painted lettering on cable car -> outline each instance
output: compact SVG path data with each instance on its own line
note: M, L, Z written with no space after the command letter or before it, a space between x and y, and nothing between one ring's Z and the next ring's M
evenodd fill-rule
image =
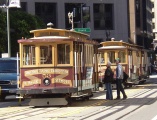
M31 86L37 84L42 84L42 80L46 78L52 79L51 80L51 84L58 83L66 84L67 85L72 86L72 84L71 80L65 79L63 79L69 75L69 70L65 69L53 69L49 68L51 69L37 69L24 71L24 76L30 81L23 81L22 86L23 88L29 86ZM51 77L53 76L54 78Z
M47 74L45 73L53 74L51 73L56 74L69 74L69 71L65 69L34 69L36 70L31 70L25 71L24 75L25 73L25 77L26 76L38 74Z
M32 79L34 80L27 81L23 81L22 86L23 89L24 87L33 85L37 84L41 84L41 79Z

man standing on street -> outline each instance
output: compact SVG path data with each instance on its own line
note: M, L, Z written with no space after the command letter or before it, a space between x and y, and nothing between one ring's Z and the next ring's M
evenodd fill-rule
M123 99L126 99L127 98L127 94L126 96L124 89L122 85L123 77L123 68L121 64L118 63L120 63L120 59L118 58L117 57L115 61L117 66L116 71L116 84L117 92L117 96L116 100L120 99L120 91L121 91L123 95Z
M108 61L106 66L107 66L104 76L104 81L106 89L106 99L113 100L112 89L112 88L111 84L113 80L113 76L114 74L110 66L111 66L111 62Z

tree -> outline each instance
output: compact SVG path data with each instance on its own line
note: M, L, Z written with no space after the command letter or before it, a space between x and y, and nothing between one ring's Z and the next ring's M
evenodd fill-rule
M16 56L16 54L19 50L19 47L16 46L19 46L17 40L22 38L22 37L26 38L30 38L31 37L30 32L30 30L39 29L44 28L45 26L44 22L37 16L32 15L25 12L19 11L10 11L10 15L9 13L10 19L10 32L11 52L11 56ZM6 17L6 13L2 12L0 12L0 36L3 36L0 39L0 53L6 52L7 50L7 28L6 30L7 25L6 23L7 19Z
M0 40L0 53L6 52L5 51L6 48L7 44L6 46L7 40L6 42L7 38L6 25L6 21L7 23L6 19L6 15L2 12L0 10L0 19L1 17L0 22L0 37L1 35Z

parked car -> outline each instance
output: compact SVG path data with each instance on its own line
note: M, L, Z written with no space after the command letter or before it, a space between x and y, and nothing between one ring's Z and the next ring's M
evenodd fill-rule
M19 69L19 65L18 67L19 59L18 61L16 57L11 57L9 58L0 58L0 98L1 100L5 100L5 97L9 95L16 95L16 91L18 87L18 83L19 71L18 73Z

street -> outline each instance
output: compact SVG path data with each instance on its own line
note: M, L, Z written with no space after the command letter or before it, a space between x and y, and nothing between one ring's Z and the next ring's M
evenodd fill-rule
M18 100L14 98L16 97L11 98L7 97L9 98L4 102L0 102L0 120L54 120L106 120L141 120L139 119L146 120L157 120L157 115L156 111L157 105L157 75L152 75L151 77L150 75L150 80L143 84L134 86L130 88L125 89L126 92L128 97L126 100L105 100L105 91L94 92L94 97L93 97L89 100L81 101L77 101L73 102L73 104L69 106L62 106L42 107L38 107L28 106L28 104L29 100L22 101L21 106L19 105ZM113 95L115 99L116 97L116 90L113 90Z

